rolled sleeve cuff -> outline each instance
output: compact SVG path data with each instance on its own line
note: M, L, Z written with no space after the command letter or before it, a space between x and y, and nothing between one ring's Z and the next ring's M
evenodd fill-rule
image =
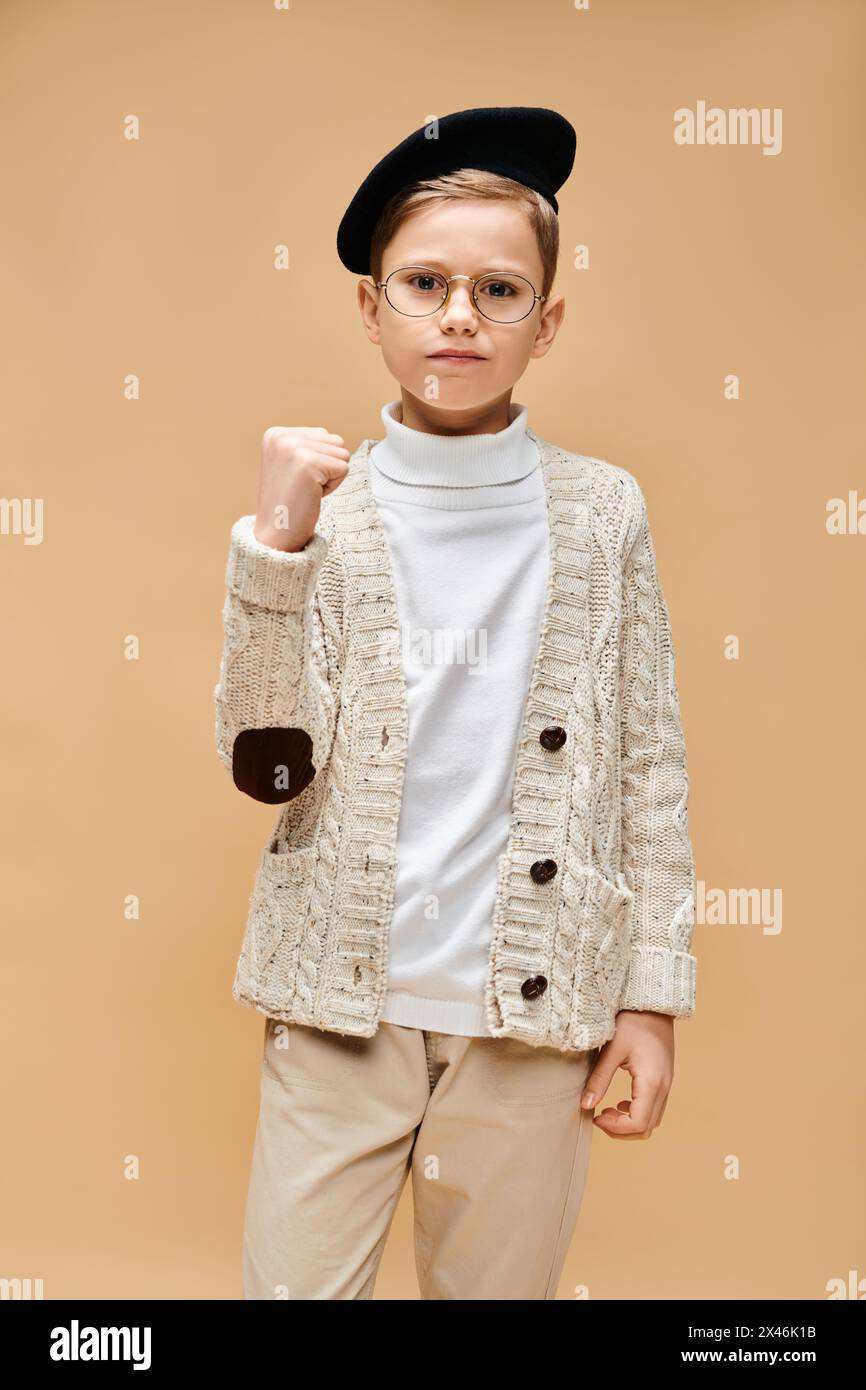
M328 550L328 540L316 530L303 549L296 552L282 551L261 542L254 535L255 516L249 515L238 519L232 527L225 580L227 589L241 599L266 609L285 612L299 612L312 597L321 567Z
M695 955L670 948L632 945L630 961L619 1009L660 1012L679 1017L690 1017L695 1011L696 972L697 962Z

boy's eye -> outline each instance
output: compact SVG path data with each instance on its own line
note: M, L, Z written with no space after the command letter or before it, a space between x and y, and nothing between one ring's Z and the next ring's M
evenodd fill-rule
M412 287L424 291L429 291L434 290L440 293L444 292L444 285L434 277L429 275L420 274L416 274L409 277L406 282Z
M491 291L489 297L494 298L508 298L518 292L514 286L504 281L490 281L483 284L481 293L485 293Z

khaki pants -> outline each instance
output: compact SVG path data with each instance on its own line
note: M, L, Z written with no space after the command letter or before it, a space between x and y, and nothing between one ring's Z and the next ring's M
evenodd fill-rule
M585 1081L598 1054L534 1047L517 1039L452 1035L382 1023L372 1038L357 1038L266 1018L261 1093L245 1216L243 1278L244 1299L370 1299L389 1227L408 1173L412 1172L415 1221L415 1262L422 1299L553 1299L580 1208L588 1167L594 1113L578 1106Z

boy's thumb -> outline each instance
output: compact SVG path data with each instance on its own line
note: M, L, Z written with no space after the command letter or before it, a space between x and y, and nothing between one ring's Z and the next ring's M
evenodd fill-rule
M605 1069L597 1063L590 1072L586 1080L580 1103L582 1108L592 1108L604 1096L611 1079L610 1075L605 1075Z

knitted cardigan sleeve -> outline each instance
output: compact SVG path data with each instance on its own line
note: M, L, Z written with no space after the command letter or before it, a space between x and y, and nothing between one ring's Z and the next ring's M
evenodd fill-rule
M689 952L694 924L695 872L688 827L688 772L676 681L675 658L668 608L659 580L645 499L637 482L632 478L635 520L628 529L623 576L621 754L623 871L633 895L630 961L619 1008L659 1012L682 1017L691 1016L695 1007L696 957Z
M223 611L224 642L218 683L214 688L217 754L239 789L258 801L272 804L290 802L308 786L327 759L334 736L342 667L342 638L339 613L340 580L333 536L329 531L324 515L306 546L299 552L284 552L261 543L254 535L255 516L243 516L232 526L225 579L226 593Z

